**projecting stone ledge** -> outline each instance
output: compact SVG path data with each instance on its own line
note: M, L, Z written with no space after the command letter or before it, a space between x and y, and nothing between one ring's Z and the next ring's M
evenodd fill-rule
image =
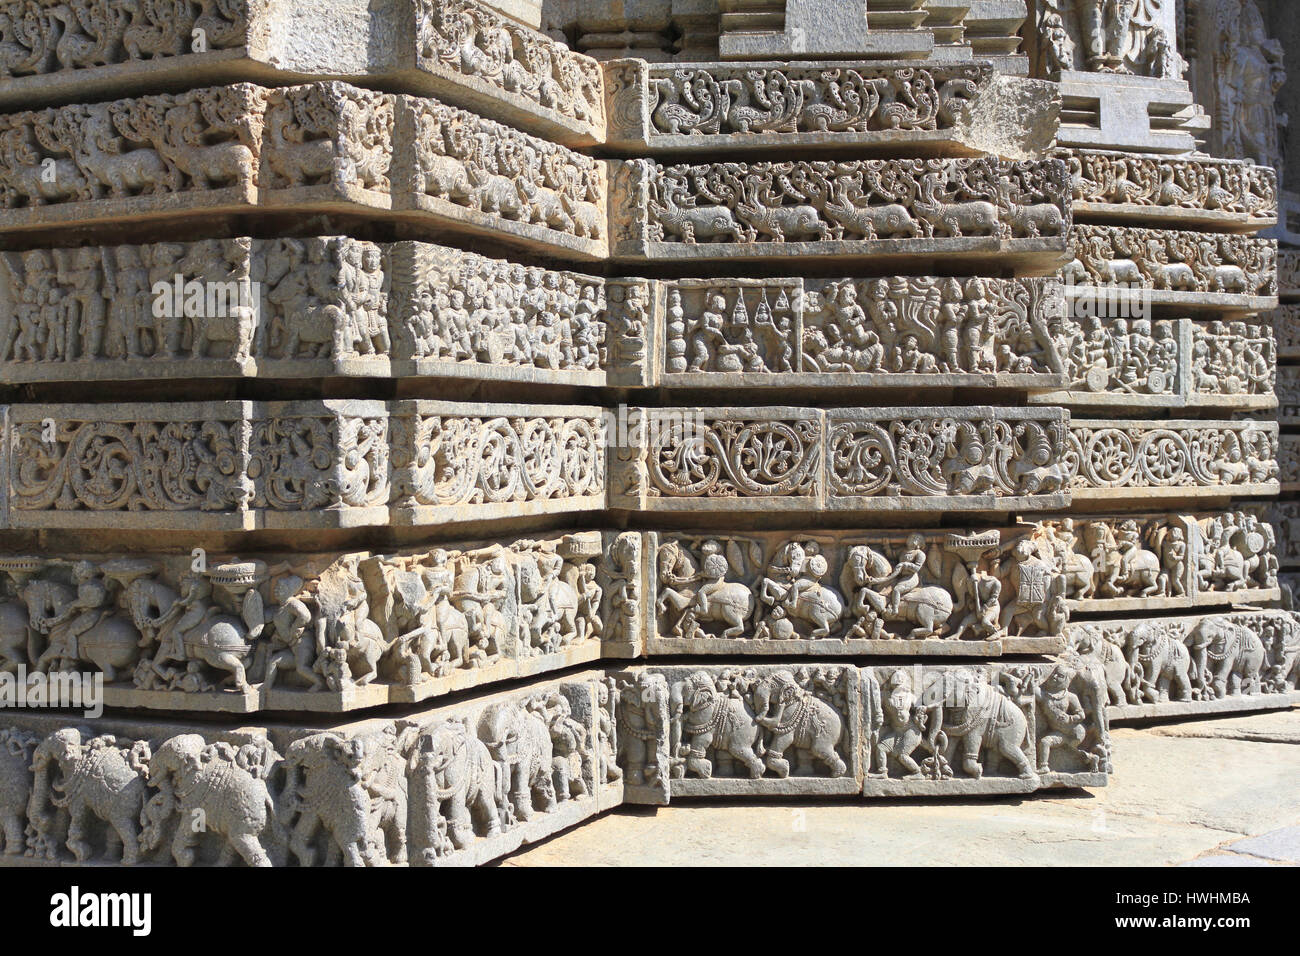
M0 116L0 228L13 237L38 232L69 236L74 227L112 228L115 234L147 224L191 222L195 215L228 215L292 210L296 213L330 213L476 235L534 249L537 245L565 258L604 260L606 253L605 163L434 99L368 91L337 81L271 89L246 83Z
M603 142L605 130L603 79L597 62L473 0L316 0L309 5L238 0L214 3L108 4L91 24L55 0L5 0L0 6L7 43L0 60L0 111L199 85L251 81L276 87L319 79L343 79L392 91L432 94L567 145L586 146Z
M859 160L836 163L802 161L661 166L649 160L628 160L615 164L610 180L611 256L618 260L701 261L780 257L871 258L874 268L890 268L905 264L927 268L940 261L996 262L999 271L1052 272L1068 262L1067 239L1071 220L1068 171L1062 161L1015 162L983 158L947 160Z
M1068 474L1064 460L1068 417L1063 410L977 407L828 409L772 407L633 409L610 474L610 508L634 511L673 513L805 511L811 508L840 511L1007 511L1063 508L1068 505Z
M381 527L396 523L450 522L596 510L605 508L605 417L602 409L579 406L474 405L412 401L329 400L273 403L241 402L4 406L6 471L0 527L20 529L123 529L203 532Z
M990 63L773 62L734 64L649 64L642 60L621 60L604 63L610 126L607 146L627 154L753 152L798 149L840 149L856 153L906 151L912 155L978 156L991 153L1013 159L1035 159L1051 147L1060 101L1054 84L998 74Z

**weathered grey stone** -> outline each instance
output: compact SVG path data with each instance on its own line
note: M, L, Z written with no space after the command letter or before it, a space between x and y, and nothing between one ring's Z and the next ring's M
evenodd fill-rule
M8 407L5 432L8 466L0 528L224 530L346 528L475 520L514 515L599 510L605 503L605 424L603 410L578 406L468 405L448 402L331 400L275 403L227 402L138 405L24 405Z
M639 645L642 577L639 536L589 530L547 537L450 544L419 553L261 554L253 561L197 550L191 554L1 556L0 673L43 681L67 674L103 674L105 706L180 711L340 712L419 700L597 661L607 640L611 651Z
M250 81L280 86L319 78L342 78L388 90L440 96L568 145L591 145L604 139L603 81L596 62L535 31L540 15L524 26L473 0L322 0L307 7L243 0L218 6L185 0L165 7L108 3L76 11L53 0L8 0L2 10L7 45L0 61L0 110L49 105L84 99L88 94L116 96L172 87Z
M614 760L613 698L601 674L589 672L461 704L395 718L319 725L280 724L224 730L123 718L86 722L59 716L11 715L0 730L7 745L3 770L7 793L23 798L5 809L6 864L119 864L301 866L469 865L482 863L561 830L621 802L620 774ZM70 794L60 813L50 806L51 788ZM204 830L189 825L194 813L204 814Z
M1240 311L1249 312L1266 311L1276 307L1278 288L1276 282L1277 247L1275 241L1234 235L1110 226L1077 224L1069 231L1073 259L1064 269L1068 295L1095 298L1109 293L1127 301L1176 306L1191 310Z
M1146 619L1075 622L1068 625L1065 633L1075 654L1092 663L1103 680L1112 722L1166 717L1195 716L1289 707L1300 676L1300 620L1290 611L1262 610L1189 617L1165 617Z
M1037 159L1051 145L1059 99L1050 83L997 75L989 63L758 63L681 66L624 59L605 64L610 120L609 147L625 152L677 153L790 148L891 151L905 149L914 155L979 155L992 152L1013 159Z
M841 511L1006 511L1059 508L1067 504L1067 416L1060 410L977 407L954 408L834 409L782 408L632 409L626 436L611 467L610 504L614 508L664 513L799 510L818 508Z
M1049 271L1065 261L1064 244L1070 226L1069 177L1064 163L1056 160L1019 163L984 158L934 161L908 160L825 162L804 161L662 166L646 159L618 162L610 179L611 253L615 259L684 260L701 261L750 257L872 257L874 267L887 268L904 261L924 263L957 258L977 262L995 257L1002 267L1019 271Z

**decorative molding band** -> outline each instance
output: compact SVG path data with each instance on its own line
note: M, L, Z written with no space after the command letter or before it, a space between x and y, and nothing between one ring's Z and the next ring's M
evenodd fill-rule
M392 91L438 96L568 146L591 146L605 140L604 78L597 62L472 0L395 0L378 5L361 0L316 0L308 16L291 5L239 0L179 0L166 4L102 3L71 8L55 0L4 0L0 7L5 47L0 60L0 110L60 104L90 97L121 96L162 88L249 81L276 86L335 77Z

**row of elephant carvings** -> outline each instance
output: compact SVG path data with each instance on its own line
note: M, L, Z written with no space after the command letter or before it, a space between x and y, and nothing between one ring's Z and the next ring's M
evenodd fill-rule
M589 371L619 366L623 356L643 350L650 294L645 282L610 280L516 264L421 242L377 243L335 236L273 239L240 238L97 247L38 249L0 254L0 362L44 364L84 361L197 360L411 358L565 371Z
M1193 618L1152 618L1141 622L1113 621L1071 623L1066 636L1075 652L1098 661L1104 666L1107 696L1112 706L1219 700L1231 697L1292 693L1300 686L1300 623L1291 612L1262 610Z
M944 408L887 418L873 410L776 409L764 416L741 410L642 410L630 420L631 448L620 448L612 492L625 497L742 499L793 495L816 498L1023 496L1152 487L1208 488L1277 481L1277 428L1272 422L1150 422L1068 421L1046 410L1013 415L1009 410Z
M432 680L467 671L491 673L497 664L600 647L600 641L633 641L639 629L641 540L635 533L578 532L543 541L528 539L411 554L377 555L361 552L322 558L223 560L136 557L63 559L23 555L0 556L0 673L19 675L101 672L106 683L185 694L268 691L276 687L312 693L350 691L373 684L416 688ZM512 670L484 680L514 676Z
M1062 160L1015 162L992 158L929 160L916 159L726 163L663 166L648 160L627 160L616 169L611 188L611 207L623 233L615 238L689 244L990 237L1006 240L1044 237L1063 240L1071 228L1070 177Z
M488 406L484 415L455 414L447 405L366 402L280 407L235 402L206 404L199 413L178 405L173 416L159 420L157 407L118 406L121 418L93 421L59 406L28 407L26 420L13 422L6 440L12 456L8 503L15 513L47 511L246 513L249 509L304 512L390 506L396 508L547 500L605 495L603 419L599 414L561 414L527 417L515 406Z
M151 726L110 730L86 727L32 728L0 724L0 824L4 856L84 863L280 866L420 866L479 861L469 850L491 857L513 849L512 832L574 807L560 827L595 812L599 792L621 780L615 757L614 681L590 674L588 679L553 684L474 708L390 722L380 728L317 732L272 728L213 733L177 733ZM615 785L607 805L622 796Z
M0 118L0 209L11 210L110 199L144 203L146 198L226 188L238 188L237 202L254 201L251 192L319 186L393 196L393 205L418 208L421 197L433 197L500 219L517 221L595 241L605 235L604 166L595 159L430 98L373 92L338 82L317 83L271 90L247 83L9 114Z

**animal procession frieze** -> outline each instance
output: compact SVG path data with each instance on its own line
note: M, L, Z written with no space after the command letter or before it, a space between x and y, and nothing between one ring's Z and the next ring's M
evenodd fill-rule
M1063 271L1069 295L1096 297L1098 289L1124 291L1157 305L1169 304L1197 308L1229 306L1253 311L1273 309L1278 291L1276 267L1278 253L1276 241L1237 235L1114 226L1076 224L1070 231L1071 261Z
M1103 785L1110 770L1110 745L1104 685L1099 689L1091 672L1077 662L1064 658L1049 663L1021 664L879 666L862 670L864 794L883 797L918 794L1026 792L1046 788Z
M449 403L331 400L278 403L230 402L111 406L55 405L9 406L5 438L8 461L2 516L8 528L128 528L232 530L345 527L466 520L510 514L600 509L605 501L604 413L579 406L471 406Z
M666 385L703 386L739 383L758 385L823 384L922 385L926 383L1048 388L1061 381L1062 360L1056 336L1065 308L1061 287L1052 279L897 277L888 279L680 279L665 284L661 381Z
M198 208L236 208L322 196L387 207L390 188L389 167L392 151L393 97L332 81L271 90L249 83L0 115L0 221L9 227L117 217L125 211L141 214L186 210L174 197L187 196Z
M1031 403L1095 406L1161 408L1198 407L1244 409L1276 407L1275 385L1280 347L1269 325L1240 319L1206 320L1153 318L1136 313L1129 317L1104 318L1086 309L1084 315L1070 316L1054 328L1054 339L1065 373L1066 387L1061 391L1043 391L1030 396Z
M863 62L788 65L772 63L678 64L623 60L605 64L610 120L609 145L626 150L700 151L730 147L773 145L857 146L895 146L904 143L918 152L933 151L978 153L971 136L975 112L994 109L1003 97L1003 82L986 63L877 66ZM1018 122L1027 126L1040 116L1036 110L1021 110L1000 131L1008 143L1033 135L1009 125Z
M662 666L649 665L613 675L619 687L619 752L626 802L669 802L673 797L859 793L869 797L1024 792L1045 788L1104 785L1111 764L1104 682L1098 687L1090 671L1077 663L1061 660L1041 664L889 665L861 668L831 664Z
M174 0L124 3L111 0L7 0L0 7L0 77L6 80L0 108L71 99L107 89L112 96L151 86L177 87L192 79L197 68L211 82L276 79L283 83L321 72L394 91L444 96L569 145L583 146L603 142L605 129L603 76L594 60L473 0L395 0L369 19L361 42L331 42L322 49L322 38L352 37L357 31L355 4L331 0L313 5L310 18L288 5L237 0Z
M417 211L431 211L493 236L513 233L524 239L544 239L590 258L603 259L606 251L607 224L605 163L435 99L399 96L401 147L409 153L407 192L399 201Z
M1278 358L1300 358L1300 303L1284 304L1270 314L1271 325L1277 340Z
M1061 150L1056 154L1070 165L1075 212L1120 216L1144 222L1182 222L1212 226L1229 226L1251 231L1277 223L1278 215L1278 183L1275 169L1237 160L1165 158L1088 150Z
M895 531L816 533L684 534L648 533L654 600L646 642L647 653L680 654L778 655L800 653L837 656L855 654L998 657L1001 653L1043 653L1062 649L1060 636L1066 620L1064 573L1039 560L1031 537L1032 524L970 531Z
M1237 422L1185 421L1075 420L1070 423L1070 486L1074 500L1124 498L1131 492L1144 499L1165 494L1176 497L1199 495L1275 495L1278 490L1278 425L1274 422L1243 421Z
M1278 597L1278 534L1264 513L1252 509L1200 514L1098 516L1085 515L1037 522L1034 546L1039 558L1066 578L1064 596L1072 611L1089 612L1172 609L1275 601Z
M1300 680L1300 619L1290 611L1261 609L1190 617L1157 617L1140 620L1108 620L1072 623L1066 630L1071 650L1067 656L1083 662L1099 679L1108 703L1110 720L1214 713L1288 707Z
M0 817L4 857L60 864L187 866L401 866L472 865L496 858L622 802L621 770L615 762L617 689L599 672L591 672L466 704L419 713L394 720L368 721L324 730L277 724L226 731L120 719L62 726L56 719L17 714L0 726Z
M605 92L601 66L596 61L543 34L523 26L486 5L466 0L414 0L416 69L447 80L446 95L485 95L505 104L523 103L522 115L539 112L559 128L550 138L576 145L603 141L605 132Z
M611 218L618 225L612 251L616 258L713 258L770 254L859 255L866 251L900 254L973 254L1021 249L1027 255L1041 255L1048 264L1063 262L1063 245L1071 223L1068 170L1060 160L1018 162L984 157L967 159L740 162L664 166L649 160L624 160L613 169L610 188Z
M830 510L964 510L1062 507L1068 502L1068 416L1061 408L1035 410L970 406L961 408L847 409L767 408L633 409L611 466L611 507L651 511L679 511L804 509L812 505Z
M0 227L28 229L116 220L125 215L148 219L173 218L202 211L235 213L292 206L295 210L350 211L358 215L516 238L517 243L543 241L582 259L603 259L606 251L605 163L431 98L366 90L330 80L272 90L248 83L0 115Z
M65 676L102 674L106 706L245 713L259 710L338 712L383 704L415 701L599 659L604 641L629 646L639 635L643 570L639 536L586 530L540 539L506 539L398 553L274 554L245 558L197 552L185 555L133 554L123 556L10 554L0 556L0 674L50 684Z

